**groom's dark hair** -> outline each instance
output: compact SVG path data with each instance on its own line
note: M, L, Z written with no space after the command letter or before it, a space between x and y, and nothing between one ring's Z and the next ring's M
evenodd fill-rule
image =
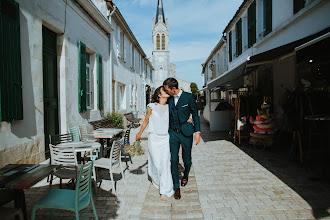
M171 90L174 86L177 90L178 88L178 81L174 78L167 78L163 83L164 87L165 85L169 85L168 86Z

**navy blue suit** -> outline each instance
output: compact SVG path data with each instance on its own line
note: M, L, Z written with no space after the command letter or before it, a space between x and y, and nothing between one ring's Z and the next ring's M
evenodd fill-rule
M178 169L179 155L180 143L182 146L182 157L184 164L184 176L188 176L192 164L191 159L191 150L193 142L193 132L200 132L200 126L198 113L196 103L194 96L191 93L183 92L182 93L176 105L172 96L168 101L169 105L170 118L169 127L170 142L171 160L171 169L173 184L174 189L179 188L179 174ZM194 125L187 121L191 113Z

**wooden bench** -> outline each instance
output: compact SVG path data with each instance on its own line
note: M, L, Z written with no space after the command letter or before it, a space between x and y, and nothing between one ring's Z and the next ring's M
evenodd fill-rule
M111 119L100 119L102 120L91 121L88 123L92 125L94 130L101 128L113 128L115 127L112 123Z
M139 121L142 119L137 118L136 119L131 111L130 113L128 113L124 114L125 118L127 119L127 121L131 122L131 123L135 129L136 128L140 126L140 125Z

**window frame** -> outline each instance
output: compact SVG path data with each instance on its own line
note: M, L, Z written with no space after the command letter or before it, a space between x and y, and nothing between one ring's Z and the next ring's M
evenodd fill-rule
M86 53L86 104L87 110L92 110L94 105L93 104L93 69L91 68L92 66L90 61L91 59L92 54L87 52ZM88 101L89 103L91 105L88 105Z

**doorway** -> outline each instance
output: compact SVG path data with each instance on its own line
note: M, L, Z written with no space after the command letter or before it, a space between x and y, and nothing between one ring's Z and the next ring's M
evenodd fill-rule
M45 27L43 27L42 32L43 64L43 90L44 112L44 123L45 153L45 157L48 158L50 157L49 144L49 135L59 134L58 109L58 99L57 68L56 37L57 37L56 33L52 31Z

